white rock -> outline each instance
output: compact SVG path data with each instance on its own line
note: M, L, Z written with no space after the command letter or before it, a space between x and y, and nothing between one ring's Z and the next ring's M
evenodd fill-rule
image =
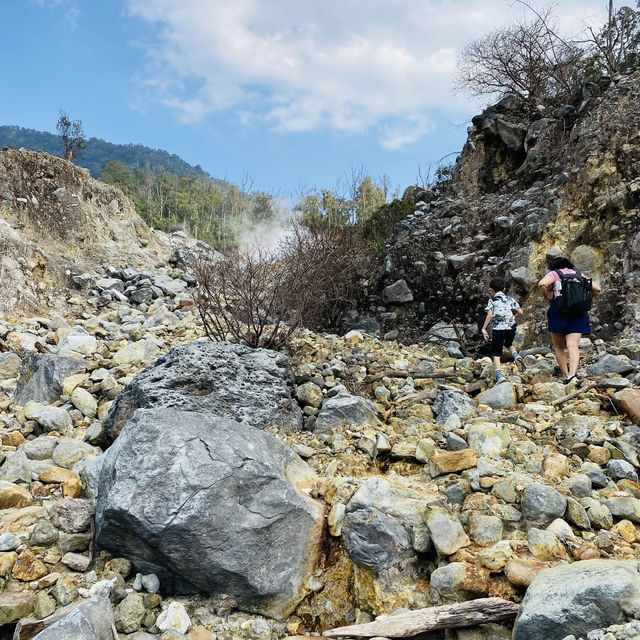
M183 605L177 602L170 602L168 606L157 618L156 625L160 631L175 630L184 634L187 632L191 624L190 619Z

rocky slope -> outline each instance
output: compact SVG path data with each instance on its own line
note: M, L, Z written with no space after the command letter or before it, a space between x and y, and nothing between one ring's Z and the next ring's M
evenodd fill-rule
M637 332L640 311L638 305L640 250L638 207L640 200L638 131L640 87L640 72L635 70L602 83L585 85L573 104L537 112L534 120L517 100L508 97L474 118L464 150L457 161L453 195L435 200L432 192L415 188L406 193L416 201L414 214L397 224L392 238L385 247L377 269L362 286L365 294L355 326L382 326L381 334L397 331L407 339L422 336L436 321L447 319L469 325L470 332L477 336L478 323L482 321L489 279L504 276L512 292L523 302L527 316L525 328L527 344L537 344L544 339L544 308L534 284L545 273L547 256L567 255L602 284L604 293L594 308L595 335L607 339Z
M516 629L518 638L538 637L531 630L545 624L577 637L596 627L625 624L636 616L625 599L638 585L636 566L640 555L640 491L637 450L640 417L639 362L601 343L587 349L589 364L581 375L594 377L600 385L578 397L554 404L570 390L556 380L551 353L530 353L525 373L509 370L509 382L493 388L489 359L452 358L438 345L403 346L355 332L342 337L301 332L293 339L289 356L203 341L188 289L156 298L150 305L110 300L98 314L68 322L59 317L26 318L0 326L4 344L14 347L0 356L2 464L0 468L1 575L0 620L17 629L14 638L72 638L67 613L80 603L93 639L113 623L121 638L247 638L269 640L372 619L375 615L487 595L525 601ZM509 638L510 626L493 624L451 638ZM564 589L526 588L550 566L559 573ZM113 445L109 426L125 406L124 425ZM598 608L599 598L613 589L609 616ZM565 600L574 598L577 615L566 616ZM51 353L36 353L34 344L45 345ZM563 573L574 566L582 579ZM617 586L629 570L630 581ZM640 344L629 351L637 359Z
M3 285L3 295L0 301L0 315L25 312L35 314L44 309L68 311L74 304L70 277L86 273L99 277L104 275L107 267L129 267L152 271L167 264L177 248L184 244L184 239L177 235L170 236L150 229L136 213L130 201L117 189L91 179L87 171L59 158L38 152L10 149L0 150L0 275Z

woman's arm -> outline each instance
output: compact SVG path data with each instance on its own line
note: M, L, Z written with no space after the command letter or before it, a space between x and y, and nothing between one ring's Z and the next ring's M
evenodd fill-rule
M592 284L592 292L594 296L598 295L601 291L601 287L597 282L593 281Z
M553 296L551 289L554 283L554 279L552 275L546 274L538 283L538 288L543 296L547 301L551 301Z

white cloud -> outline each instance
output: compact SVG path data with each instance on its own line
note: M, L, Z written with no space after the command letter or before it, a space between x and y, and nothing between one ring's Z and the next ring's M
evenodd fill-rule
M399 149L432 130L435 111L446 111L455 116L468 115L470 102L450 89L458 51L466 42L523 14L522 5L498 0L269 0L129 0L129 13L152 24L153 40L147 44L148 61L146 89L155 88L154 97L175 111L182 121L198 121L215 112L234 108L242 122L264 121L278 131L309 131L323 129L356 134L373 129L379 132L381 144L388 149ZM561 27L571 32L589 15L603 21L602 0L564 0L558 10Z

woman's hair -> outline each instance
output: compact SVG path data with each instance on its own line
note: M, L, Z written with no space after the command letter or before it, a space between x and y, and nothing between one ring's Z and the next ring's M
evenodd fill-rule
M565 268L576 270L573 264L568 258L564 257L557 257L549 262L549 270L553 271Z

